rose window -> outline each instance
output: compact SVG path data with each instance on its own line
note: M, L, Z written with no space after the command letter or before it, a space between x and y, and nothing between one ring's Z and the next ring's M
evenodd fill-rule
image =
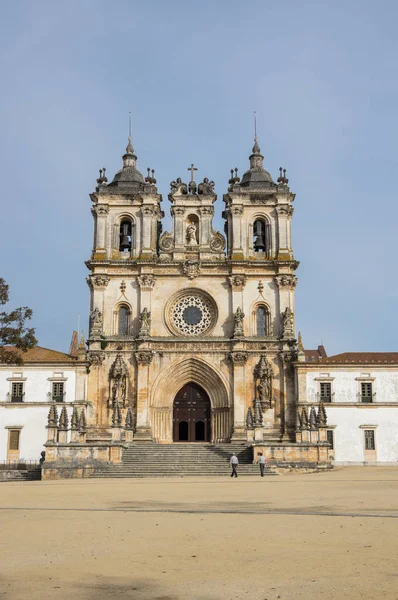
M209 330L212 326L216 315L216 311L210 298L198 293L186 293L180 296L172 303L171 310L171 323L173 327L179 334L188 335L200 335Z

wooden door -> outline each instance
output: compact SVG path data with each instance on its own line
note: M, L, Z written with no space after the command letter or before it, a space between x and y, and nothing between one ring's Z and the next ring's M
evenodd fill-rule
M189 383L182 388L178 393L175 399L173 407L173 442L209 442L211 437L210 426L211 416L210 401L205 391L199 386L193 383Z

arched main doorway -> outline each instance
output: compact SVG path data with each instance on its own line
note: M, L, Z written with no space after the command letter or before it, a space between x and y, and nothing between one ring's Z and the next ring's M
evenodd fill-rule
M176 395L173 406L173 442L208 442L211 438L211 407L209 398L206 392L198 385L194 383L187 383Z

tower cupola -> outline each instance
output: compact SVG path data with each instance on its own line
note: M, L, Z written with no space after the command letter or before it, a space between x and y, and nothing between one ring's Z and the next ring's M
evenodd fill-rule
M270 187L275 185L269 172L265 170L263 164L264 156L262 155L257 136L254 137L254 145L252 149L252 153L249 158L250 164L250 169L244 173L240 185L244 187Z

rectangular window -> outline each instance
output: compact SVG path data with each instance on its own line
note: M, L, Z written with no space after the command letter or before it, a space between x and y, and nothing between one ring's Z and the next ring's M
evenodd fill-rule
M372 402L372 395L373 397L372 390L372 382L361 382L361 401L364 402Z
M23 382L13 382L12 384L11 397L11 401L14 402L21 402L23 401L24 391L24 386Z
M332 430L327 430L327 440L330 445L330 449L334 450L334 431Z
M52 387L52 400L55 402L63 402L64 398L64 382L53 382Z
M320 400L324 402L331 402L331 383L329 382L320 382Z
M9 432L9 445L8 449L12 451L17 451L19 450L20 430L14 430L10 429Z
M364 430L365 442L365 450L375 450L375 434L374 430Z

